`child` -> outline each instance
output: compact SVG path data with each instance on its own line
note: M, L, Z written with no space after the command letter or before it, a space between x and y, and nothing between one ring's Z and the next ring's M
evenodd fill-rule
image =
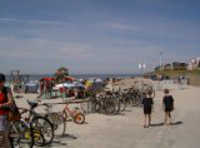
M166 89L164 91L165 96L163 98L163 103L165 114L164 122L166 126L167 125L168 125L172 123L171 118L171 113L174 109L174 100L172 96L173 95L169 95L169 91L170 90Z
M153 102L152 93L153 92L149 91L146 96L143 100L142 102L143 106L144 116L145 116L144 123L144 128L149 128L149 127L151 124L151 115ZM147 122L147 118L148 120L148 125Z

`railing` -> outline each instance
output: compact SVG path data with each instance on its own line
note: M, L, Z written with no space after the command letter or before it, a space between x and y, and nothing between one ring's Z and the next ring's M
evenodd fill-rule
M154 83L154 86L155 90L162 90L166 89L175 90L179 90L188 88L188 80L184 79L179 81L177 80L168 80L158 81Z

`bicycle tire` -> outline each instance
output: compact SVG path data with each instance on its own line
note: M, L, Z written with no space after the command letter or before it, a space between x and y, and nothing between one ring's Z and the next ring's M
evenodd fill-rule
M50 145L53 141L54 137L54 127L52 123L50 122L48 118L40 116L36 116L38 117L34 117L31 122L31 128L34 130L39 130L41 134L44 138L44 143L39 143L36 141L34 141L34 144L42 146ZM42 121L43 119L43 123L41 124L37 124L40 123L36 121L39 121L40 120ZM50 137L48 140L45 136L46 133L48 137L49 135Z
M85 123L85 115L83 113L79 112L74 116L74 122L77 124L81 124Z
M105 110L106 114L114 114L116 110L116 106L114 102L115 101L109 100L108 102L108 99L105 103Z
M124 99L120 99L120 112L124 112L126 110L127 104L126 100Z
M49 122L52 122L54 126L54 133L57 137L58 134L60 136L61 134L61 136L65 134L66 130L66 119L63 114L64 113L50 113L45 116L51 121Z
M156 96L156 92L154 88L153 89L152 98L155 98Z
M19 136L11 136L9 137L10 141L11 148L33 148L34 144L33 134L31 133L33 133L32 129L28 127L20 120L18 121L17 121L11 125L10 129L10 133L8 134L13 135L17 135ZM29 138L26 138L25 133L26 131L27 133L27 130L29 130L30 141L28 142L23 141L27 139ZM15 129L19 130L18 133L13 133L16 132L14 129L11 128L14 128L15 125ZM17 134L21 134L19 135Z
M100 113L102 109L102 106L100 102L96 102L94 106L95 112Z
M116 109L116 114L117 114L121 112L121 99L116 99L116 103L115 101L116 105L115 104L116 108L115 111Z

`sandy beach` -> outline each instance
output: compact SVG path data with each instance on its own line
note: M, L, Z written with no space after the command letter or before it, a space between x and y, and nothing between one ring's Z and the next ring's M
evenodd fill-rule
M199 148L200 142L200 26L200 0L97 0L0 0L0 148L8 148L8 134L13 147L36 147L40 144L52 144L43 148ZM21 119L26 123L7 124L6 118L12 103L11 98L4 86L9 87L15 93L14 98L18 107L25 108L20 110L23 114ZM38 101L39 105L32 103L32 107L36 105L35 111L49 118L49 122L44 119L37 125L39 118L26 118L24 114L30 110L27 100ZM163 108L164 89L169 89L175 100L175 107L172 103L173 99L168 95L165 100L166 115ZM147 118L151 118L146 113L151 113L152 98L153 96L152 126L144 125L145 112ZM168 111L172 111L174 106L175 108L172 114L173 124L168 126L164 124L164 116L169 117ZM61 132L65 131L65 127L60 127L60 135L54 134L59 124L64 125L66 120L66 133L61 137ZM52 104L48 106L53 110L47 110L42 102ZM63 116L54 112L66 111ZM69 100L71 101L69 106L65 106ZM81 98L85 101L80 103ZM16 113L15 108L11 107Z
M190 86L186 89L182 90L172 90L171 93L175 99L175 109L173 113L173 119L174 125L170 126L166 126L162 125L164 117L164 114L162 108L162 103L163 91L156 91L156 96L154 100L154 107L152 117L152 122L153 126L148 129L143 129L143 115L142 108L132 107L127 108L125 112L119 115L111 116L100 114L93 113L86 116L87 123L82 125L77 125L71 122L67 122L67 129L65 137L56 137L52 145L46 147L51 147L64 148L68 147L73 148L123 148L165 148L180 148L197 147L200 143L199 139L200 135L200 129L198 128L200 120L199 116L200 112L199 103L200 105L200 93L199 95L200 88ZM28 107L26 103L25 99L21 98L17 100L17 104L22 107ZM24 98L28 99L32 99L36 98L36 95L24 95ZM58 111L63 108L59 105L55 105L54 110ZM58 102L63 100L57 99L55 100L49 100L46 102Z

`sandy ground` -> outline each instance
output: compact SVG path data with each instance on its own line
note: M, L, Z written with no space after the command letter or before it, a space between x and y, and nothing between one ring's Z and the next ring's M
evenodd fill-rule
M159 91L156 92L156 97L154 101L154 110L152 116L152 123L154 126L148 129L143 129L143 113L141 108L128 108L123 114L119 115L112 116L108 116L100 114L88 114L86 117L87 124L81 125L77 125L73 123L69 122L67 126L66 136L60 138L56 138L51 146L46 147L67 148L67 147L74 148L190 148L188 147L195 148L199 147L200 141L199 139L200 135L200 130L199 126L200 120L200 106L199 108L200 100L200 88L192 87L184 90L175 90L171 92L175 99L175 110L173 114L173 120L176 125L170 126L164 126L160 124L163 123L164 114L162 108L161 100L163 95L163 93ZM20 106L27 106L24 99L18 99L16 103ZM30 99L36 97L33 95L27 95L24 97ZM63 107L58 106L54 106L54 110L59 110ZM57 101L62 101L58 99Z

